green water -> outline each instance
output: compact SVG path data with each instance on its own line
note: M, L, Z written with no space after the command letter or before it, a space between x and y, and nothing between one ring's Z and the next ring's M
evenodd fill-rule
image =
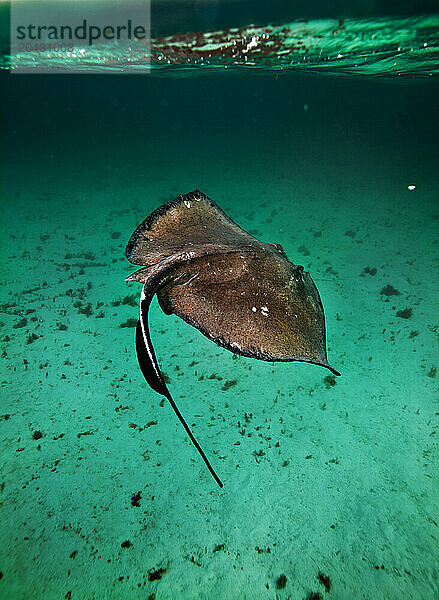
M0 595L1 600L115 599L302 600L309 598L387 600L438 599L438 315L438 85L436 76L370 77L365 73L286 72L269 66L255 70L219 71L162 75L12 75L5 69L0 73L2 134L1 187L1 370ZM312 364L265 362L232 355L175 316L165 316L154 300L150 315L151 338L172 395L225 485L219 490L167 403L147 386L138 368L134 339L141 285L123 281L133 270L123 253L134 227L162 203L199 187L242 227L265 242L281 243L289 259L311 272L325 307L329 363L343 374L332 381L328 371ZM206 30L216 31L228 24L209 22Z

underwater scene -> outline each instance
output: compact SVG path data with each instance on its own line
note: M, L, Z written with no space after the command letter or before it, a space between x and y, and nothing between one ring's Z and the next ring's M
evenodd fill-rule
M434 600L439 598L439 309L439 15L433 3L314 2L152 1L149 44L134 39L64 51L58 47L28 48L15 56L9 45L10 5L0 1L1 229L0 351L1 355L0 600Z

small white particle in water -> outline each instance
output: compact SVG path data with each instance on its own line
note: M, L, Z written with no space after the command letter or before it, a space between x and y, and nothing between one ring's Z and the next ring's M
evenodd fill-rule
M261 307L261 312L263 316L268 316L269 310L268 312L268 307L264 306Z
M256 307L252 307L252 311L255 313L257 310L257 308Z
M407 189L411 191L415 190L416 189L416 185L412 184L411 184L407 186Z
M309 109L309 105L308 104L304 104L303 109L305 111L307 111Z
M190 208L191 206L191 202L186 200L185 199L184 203L187 208Z

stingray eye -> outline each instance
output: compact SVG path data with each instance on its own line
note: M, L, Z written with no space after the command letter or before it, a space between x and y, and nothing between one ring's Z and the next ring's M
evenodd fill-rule
M295 272L296 281L303 283L304 281L303 277L304 267L301 265L297 265L294 270Z
M279 253L284 257L287 258L286 254L281 244L277 244L277 243L273 245Z

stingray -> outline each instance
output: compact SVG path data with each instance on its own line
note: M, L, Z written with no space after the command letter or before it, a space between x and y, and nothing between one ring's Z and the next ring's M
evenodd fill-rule
M140 301L140 316L136 329L136 349L140 369L151 388L168 399L178 418L219 486L223 485L173 400L159 367L151 341L148 323L148 310L153 297L156 293L159 304L166 315L175 314L197 329L212 341L236 354L267 361L301 361L323 366L337 376L340 374L327 361L324 311L318 291L308 272L302 266L291 263L280 245L261 242L241 228L202 192L196 190L168 202L151 213L134 231L126 248L126 257L131 263L144 266L125 280L143 283Z

